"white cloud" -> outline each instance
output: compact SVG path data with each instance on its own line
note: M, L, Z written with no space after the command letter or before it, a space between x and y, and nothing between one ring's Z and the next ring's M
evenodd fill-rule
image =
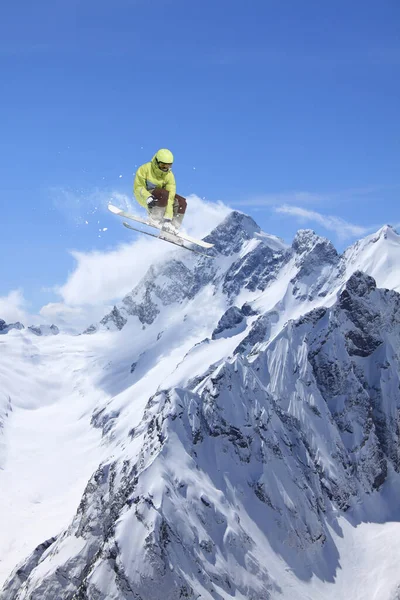
M326 215L299 207L295 206L284 205L273 209L278 213L282 213L297 218L299 221L304 223L309 221L316 222L328 230L335 232L339 239L343 240L348 238L360 236L364 235L372 229L350 223L338 217Z
M188 206L187 211L185 216L183 228L187 231L188 234L194 237L200 238L204 237L212 231L212 230L233 210L221 202L215 203L206 201L195 195L191 195L187 197Z
M97 321L110 309L110 305L118 301L136 286L151 265L168 259L170 253L177 250L171 245L143 235L128 244L122 244L112 250L84 252L72 251L71 253L76 261L76 267L64 284L55 289L61 298L60 302L46 305L40 312L41 316L61 326L74 323L74 327L80 328ZM208 234L231 210L222 203L210 203L193 195L188 198L188 207L183 227L190 235L200 238ZM130 198L122 194L113 194L112 199L108 195L107 200L136 214L145 214L136 203L132 206ZM178 252L186 252L178 249Z
M7 296L0 297L0 319L2 319L8 323L12 323L18 321L25 323L27 318L26 302L21 289L11 291Z
M94 305L108 303L120 298L134 287L147 270L149 265L162 259L166 248L160 248L160 243L147 238L141 238L130 244L123 244L111 251L94 251L86 253L74 251L70 252L76 261L76 266L74 271L69 277L65 284L55 290L61 297L64 303L70 306Z

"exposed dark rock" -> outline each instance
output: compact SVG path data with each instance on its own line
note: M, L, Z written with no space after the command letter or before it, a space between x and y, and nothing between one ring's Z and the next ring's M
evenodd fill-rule
M246 354L247 351L251 351L258 344L267 340L269 336L269 332L271 328L271 324L275 322L278 318L278 314L275 312L264 315L261 315L253 324L248 334L236 348L234 351L234 355L239 354Z
M120 415L120 412L113 410L109 412L105 408L94 412L91 419L91 425L96 428L102 429L102 435L104 436L108 434L113 427L116 421Z
M20 330L24 329L24 325L19 322L16 322L11 324L7 324L4 320L0 319L0 335L8 333L11 329L15 329Z
M88 327L88 328L83 331L83 334L91 334L96 333L98 329L96 325L93 324Z
M48 326L43 326L45 325L37 326L30 326L29 325L28 330L38 336L49 335L58 335L59 331L58 327L53 324L54 325Z
M262 230L251 217L237 211L232 211L218 227L212 231L210 235L205 238L206 241L214 244L214 248L216 252L227 256L238 252L241 248L244 242L253 238L255 233Z
M235 261L225 275L223 283L223 291L231 298L235 297L241 289L247 289L251 291L259 290L262 291L276 278L279 271L288 259L291 253L287 251L275 251L266 245L260 243L256 248L244 256Z
M376 282L372 277L361 271L356 271L349 279L346 284L346 289L349 294L353 294L361 297L368 295L372 291L376 289Z
M232 330L237 330L238 326L244 322L244 316L240 309L236 307L230 307L224 314L219 321L217 326L212 334L212 339L216 339L223 334L227 335L231 334Z
M100 323L110 329L110 325L114 325L118 330L121 330L127 322L127 319L122 315L120 311L115 305L111 312L102 319ZM91 331L86 330L86 332L91 333Z
M256 310L254 310L250 304L246 303L241 307L241 310L242 314L246 317L250 316L254 316L258 314Z

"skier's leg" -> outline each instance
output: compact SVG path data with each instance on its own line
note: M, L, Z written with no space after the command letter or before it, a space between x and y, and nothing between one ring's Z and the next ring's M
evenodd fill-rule
M155 188L151 193L156 200L156 205L148 209L150 220L154 221L157 224L161 224L164 216L166 206L167 206L169 194L167 190L160 188Z
M176 193L174 204L174 216L172 222L176 229L179 229L182 223L187 206L187 202L185 198L177 194Z

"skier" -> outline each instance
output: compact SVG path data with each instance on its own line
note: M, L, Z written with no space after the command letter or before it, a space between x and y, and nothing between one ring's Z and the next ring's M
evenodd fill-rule
M173 162L173 155L171 151L167 149L160 149L154 156L151 162L146 163L139 167L136 173L134 183L134 194L139 204L147 209L150 221L170 233L177 233L181 225L186 210L187 202L185 198L176 194L176 187L175 178L171 170Z

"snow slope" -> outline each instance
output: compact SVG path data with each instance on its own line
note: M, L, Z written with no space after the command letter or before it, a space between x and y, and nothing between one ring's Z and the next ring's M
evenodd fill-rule
M90 424L92 411L105 395L92 384L92 350L84 339L62 336L39 339L31 332L13 331L0 339L1 356L0 369L1 391L0 418L2 438L0 460L1 493L0 498L0 570L3 580L13 566L45 538L50 537L68 522L75 510L88 478L104 455L99 434Z

